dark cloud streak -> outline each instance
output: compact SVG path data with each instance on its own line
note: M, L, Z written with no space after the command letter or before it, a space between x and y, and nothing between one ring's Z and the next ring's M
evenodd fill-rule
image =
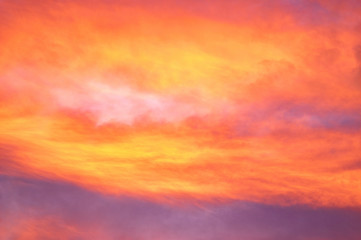
M75 239L94 239L93 229L102 232L102 236L107 236L111 239L123 238L128 239L227 239L266 240L301 239L320 239L337 240L342 239L357 240L361 233L361 209L331 208L313 208L305 206L297 206L283 207L236 201L232 202L193 204L189 202L182 205L170 205L122 196L107 196L86 190L67 183L5 176L0 176L0 205L1 219L6 222L11 223L14 227L1 230L7 232L8 239L12 239L23 229L16 229L16 226L22 227L18 222L27 219L57 219L50 224L55 225L67 224L78 231L70 231L69 228L57 226L60 230L66 231ZM44 234L40 233L36 239L47 239Z

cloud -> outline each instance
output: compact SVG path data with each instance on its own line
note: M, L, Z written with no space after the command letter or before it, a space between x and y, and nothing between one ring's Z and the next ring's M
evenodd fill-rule
M208 203L196 202L184 202L179 205L167 204L122 196L109 196L89 191L67 183L53 181L1 176L0 181L1 197L0 201L2 225L0 233L4 239L11 239L24 237L20 239L54 239L60 235L69 239L113 239L120 238L132 240L155 239L217 239L221 238L234 239L262 240L297 239L321 239L336 240L345 239L356 240L361 233L360 227L361 213L359 209L336 208L311 208L303 206L282 207L237 201Z
M65 90L55 90L55 97L60 107L72 109L76 111L91 112L97 119L97 124L101 125L111 122L132 125L135 121L146 117L152 121L161 122L180 122L192 116L200 116L208 114L209 110L204 106L195 102L180 101L173 97L169 96L165 96L149 93L143 93L132 89L126 86L111 87L111 86L99 82L97 83L89 83L83 87L83 91Z
M148 199L154 199L167 195L196 198L206 201L216 198L244 200L286 205L305 204L316 206L359 206L361 202L361 190L355 186L361 180L358 171L334 172L351 159L358 159L360 146L360 89L357 84L360 65L358 45L361 39L358 32L360 5L357 1L155 1L1 1L0 48L0 142L2 159L1 171L8 175L19 174L70 182L109 194L130 194Z

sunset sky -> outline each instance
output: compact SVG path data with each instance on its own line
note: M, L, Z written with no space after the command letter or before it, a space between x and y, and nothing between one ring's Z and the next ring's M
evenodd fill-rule
M91 0L0 0L0 240L269 240L361 240L361 1L355 0Z

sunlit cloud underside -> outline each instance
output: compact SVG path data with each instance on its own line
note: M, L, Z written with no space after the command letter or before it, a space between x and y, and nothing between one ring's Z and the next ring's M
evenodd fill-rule
M361 233L361 5L358 1L309 0L243 1L163 1L159 0L113 1L81 0L49 1L1 0L0 5L0 239L138 239L192 239L279 240L287 239L314 240L360 239Z

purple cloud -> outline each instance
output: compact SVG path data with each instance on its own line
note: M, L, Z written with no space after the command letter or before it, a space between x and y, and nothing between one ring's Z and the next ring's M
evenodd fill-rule
M218 203L194 203L190 202L179 205L172 205L153 202L144 199L140 199L123 196L108 196L93 192L84 189L67 183L54 181L0 176L0 215L3 223L7 228L0 228L0 233L8 239L16 239L25 226L19 223L25 219L56 219L51 222L52 226L60 231L67 231L67 236L71 236L71 239L95 239L100 236L104 239L171 239L210 240L223 239L272 240L295 239L299 240L316 239L339 240L343 239L357 240L361 234L361 209L333 208L315 208L304 206L294 206L284 207L237 201ZM37 239L48 239L47 235L39 230ZM37 228L33 226L26 226L32 229L36 232Z

